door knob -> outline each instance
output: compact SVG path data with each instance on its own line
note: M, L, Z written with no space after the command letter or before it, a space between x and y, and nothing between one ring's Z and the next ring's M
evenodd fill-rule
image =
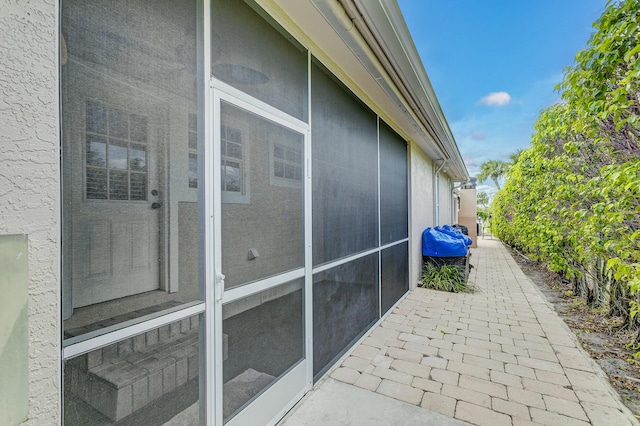
M161 204L157 202L153 202L151 205L152 210L153 209L157 209L161 207Z

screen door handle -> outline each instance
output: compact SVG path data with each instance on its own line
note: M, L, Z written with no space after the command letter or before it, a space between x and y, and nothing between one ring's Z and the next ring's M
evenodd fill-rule
M216 281L215 285L216 289L216 301L220 301L223 299L224 293L224 285L225 275L221 273L217 272L219 273L216 273Z

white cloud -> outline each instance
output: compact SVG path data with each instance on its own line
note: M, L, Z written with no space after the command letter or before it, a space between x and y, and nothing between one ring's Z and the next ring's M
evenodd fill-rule
M493 92L486 96L480 99L479 103L489 106L503 106L508 105L511 101L511 96L507 92L501 91L499 92Z
M471 138L475 140L482 140L486 139L486 135L483 132L479 131L473 131L471 134Z

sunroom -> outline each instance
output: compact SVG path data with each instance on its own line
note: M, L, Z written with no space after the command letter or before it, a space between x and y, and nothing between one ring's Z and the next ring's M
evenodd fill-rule
M276 422L414 285L421 267L419 234L425 227L451 222L455 215L452 199L453 182L468 180L467 171L394 1L340 0L170 0L102 1L60 0L59 5L59 85L60 89L61 215L62 408L60 416L64 425L109 424L267 424Z

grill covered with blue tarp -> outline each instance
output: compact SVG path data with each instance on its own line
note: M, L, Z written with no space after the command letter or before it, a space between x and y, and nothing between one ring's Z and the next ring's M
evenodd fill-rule
M441 227L436 226L435 229L439 231L443 232L453 237L458 238L464 240L466 245L469 246L472 244L472 240L469 236L464 234L460 230L448 225L445 225Z
M461 238L442 231L435 228L428 228L423 231L422 238L422 252L423 256L436 257L459 257L467 255L467 244L464 238Z

